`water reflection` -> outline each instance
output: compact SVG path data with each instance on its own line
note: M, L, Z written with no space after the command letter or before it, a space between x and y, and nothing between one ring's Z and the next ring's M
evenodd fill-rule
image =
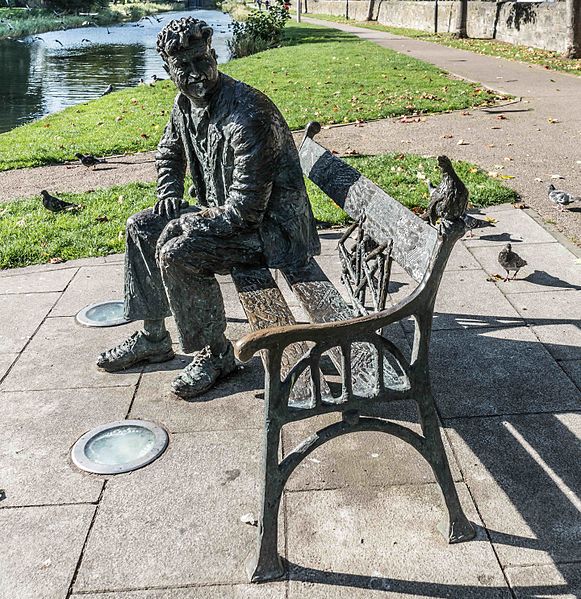
M196 10L187 12L179 11L157 15L155 19L142 19L139 23L105 27L89 27L51 32L17 41L0 41L0 133L49 113L99 97L110 84L116 89L138 84L140 79L150 81L152 76L166 77L161 61L155 50L155 41L158 32L168 20L192 14L207 21L214 29L213 44L220 62L228 60L227 40L230 36L228 26L231 18L219 11Z

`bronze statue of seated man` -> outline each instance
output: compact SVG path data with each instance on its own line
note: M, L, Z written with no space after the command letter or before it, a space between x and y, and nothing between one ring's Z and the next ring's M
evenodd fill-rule
M128 319L144 321L143 328L116 347L101 354L96 364L107 371L117 371L144 362L162 362L173 358L172 342L165 325L165 318L173 314L184 353L193 353L192 361L173 382L172 389L179 397L188 398L201 394L236 368L232 345L225 336L226 322L223 300L214 274L228 274L233 267L262 265L272 268L300 265L321 251L311 208L306 193L297 151L287 124L274 104L259 91L218 71L215 51L211 47L212 29L203 21L188 17L168 23L158 36L157 47L168 73L179 91L156 155L157 179L157 200L154 207L132 216L127 223L127 244L125 260L125 314ZM184 199L184 180L188 165L197 205L190 207Z

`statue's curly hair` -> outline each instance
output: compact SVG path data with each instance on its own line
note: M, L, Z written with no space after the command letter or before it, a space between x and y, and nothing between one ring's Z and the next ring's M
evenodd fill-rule
M184 17L178 20L172 20L161 30L157 37L156 48L163 60L167 62L167 58L189 48L201 40L205 41L206 45L210 48L213 30L205 21L196 19L192 17Z

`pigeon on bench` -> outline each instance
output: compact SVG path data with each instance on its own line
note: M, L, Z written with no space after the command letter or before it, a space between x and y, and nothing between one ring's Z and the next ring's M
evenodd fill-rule
M509 242L500 252L498 256L498 261L501 267L504 268L507 274L504 280L506 283L509 279L510 271L514 271L513 280L515 278L521 268L527 265L527 262L510 249L513 248Z
M76 153L75 155L79 160L82 165L88 168L94 168L96 165L106 163L106 160L97 158L95 156L88 154L87 155L80 153Z
M80 210L81 206L73 203L67 202L49 194L47 190L42 190L40 193L42 197L42 202L44 207L48 210L52 212L71 211L75 211Z
M550 184L548 188L548 196L550 200L558 206L559 210L563 211L565 207L571 203L575 202L580 200L581 198L573 196L567 192L560 190L556 189L554 185Z

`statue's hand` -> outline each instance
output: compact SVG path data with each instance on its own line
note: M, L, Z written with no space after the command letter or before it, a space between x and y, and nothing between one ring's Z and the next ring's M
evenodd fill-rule
M157 241L155 255L156 261L159 265L159 259L161 250L166 243L171 239L179 236L183 234L183 229L182 225L181 220L174 219L165 227Z
M157 201L153 208L153 212L158 215L166 218L170 220L177 218L179 216L180 210L188 206L189 203L180 198L165 198Z

